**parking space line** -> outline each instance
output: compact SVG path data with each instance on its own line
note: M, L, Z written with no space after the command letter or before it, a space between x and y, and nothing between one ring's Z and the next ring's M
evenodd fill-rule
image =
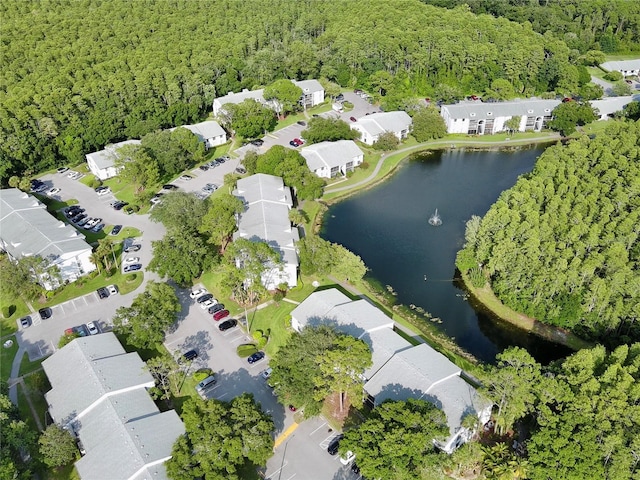
M309 435L310 436L312 435L322 428L327 425L327 422L324 422L324 423L311 432Z
M320 448L326 449L331 442L338 434L335 434L333 433L327 437L319 444Z
M270 476L265 478L265 480L270 480L274 478L282 469L288 465L288 462L284 461L284 462L280 468L272 473Z

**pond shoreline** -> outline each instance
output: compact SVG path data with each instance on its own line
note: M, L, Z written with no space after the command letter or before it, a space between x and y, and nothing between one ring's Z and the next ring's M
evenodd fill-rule
M494 321L503 322L548 341L562 345L574 350L591 346L589 342L583 340L568 331L548 325L513 311L506 312L507 308L497 300L490 302L470 285L469 281L462 276L461 282L480 310L490 314ZM462 142L449 140L406 148L405 151L395 152L388 156L380 158L373 174L357 184L327 191L327 193L341 193L335 197L318 200L322 207L313 220L313 231L319 234L327 208L356 194L364 192L386 180L414 154L438 150L451 150L452 144ZM541 144L549 146L561 139L549 137L539 138L523 139L516 142L468 142L474 144L454 149L472 151L501 150L512 151ZM380 301L385 298L386 307L399 314L398 308L410 308L405 305L389 303L386 293L380 286L375 287L367 281L370 293ZM421 320L425 327L420 329L413 318L411 322L404 313L402 317L415 328L419 328L419 333L437 341L433 336L434 326L430 325L428 320ZM453 353L475 363L472 355L456 343ZM381 166L384 161L394 162L384 174L378 175ZM450 342L439 345L447 350L452 349ZM503 308L491 308L496 302Z

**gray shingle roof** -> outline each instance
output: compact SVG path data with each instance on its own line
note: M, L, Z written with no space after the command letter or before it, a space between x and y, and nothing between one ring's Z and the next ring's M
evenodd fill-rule
M292 227L288 215L292 202L290 189L284 185L282 178L264 174L258 174L238 180L235 195L246 203L246 210L240 216L237 230L234 235L234 239L241 237L254 241L264 241L281 253L281 257L284 262L293 265L298 265L298 260L295 244L299 239L298 230Z
M95 408L95 403L105 395L111 395L119 391L153 386L155 382L137 353L126 353L113 333L105 333L100 335L78 338L44 361L42 365L53 388L45 395L51 415L56 422L65 425L76 417L87 413L89 408Z
M86 154L86 158L92 160L99 169L106 169L114 166L118 157L117 150L123 146L128 145L140 145L142 141L133 139L135 140L128 140L113 144L108 145L102 150L92 153Z
M636 70L640 70L640 59L632 59L630 60L610 61L602 63L600 66L608 71L620 71L624 70L627 71Z
M324 89L320 83L320 82L314 79L309 79L311 80L293 81L294 84L303 90L303 93L311 93L315 92L324 91Z
M594 100L590 101L591 106L597 109L601 116L608 116L623 110L625 106L633 101L640 101L640 95L631 95L633 96L610 97L599 100Z
M353 161L353 158L363 155L362 151L352 140L341 140L333 142L322 142L304 147L300 152L305 159L310 170L313 171L325 167L329 168L342 166L349 162Z
M394 354L412 347L413 345L406 340L396 332L390 328L385 328L365 333L361 338L364 342L368 344L372 353L372 366L364 372L365 378L369 379L386 363L392 358Z
M137 353L126 353L112 332L99 335L79 338L74 340L47 359L42 364L53 388L46 396L54 420L63 426L68 423L81 441L86 453L75 465L82 479L95 480L144 479L167 479L163 462L170 458L173 443L186 430L175 411L160 412L147 392L147 388L153 385L153 380ZM64 421L73 418L72 422Z
M372 137L383 133L387 131L397 133L407 129L412 123L411 117L404 111L394 111L390 112L381 112L360 118L357 122L353 124L359 126L368 132Z
M366 333L385 328L389 329L393 327L394 321L365 299L351 300L335 288L318 292L314 292L290 313L297 321L301 328L309 326L329 325L346 334L359 338Z
M60 221L48 213L44 204L40 203L36 198L15 188L0 190L0 239L6 251L14 258L21 258L25 256L38 255L44 258L51 256L55 258L62 256L75 256L82 252L91 251L91 247L86 242L83 235L72 227Z
M550 116L553 109L562 102L559 100L528 99L505 102L485 103L479 101L471 102L461 102L457 104L449 105L443 105L440 111L448 111L450 118L457 119L489 119L498 117L521 116Z
M211 138L217 137L225 134L224 130L217 122L213 121L207 121L192 125L185 125L176 128L185 128L192 132L193 134L197 136L200 141L203 142Z
M367 392L374 397L377 404L387 399L398 400L405 400L409 398L420 398L429 393L431 388L436 384L450 377L457 376L461 373L461 369L427 344L422 344L395 354L364 386Z

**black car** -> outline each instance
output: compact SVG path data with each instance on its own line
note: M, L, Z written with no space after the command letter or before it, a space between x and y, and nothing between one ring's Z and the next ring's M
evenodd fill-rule
M113 202L112 206L115 210L119 211L120 210L127 205L128 205L128 203L123 201L118 201L114 203Z
M83 213L80 213L73 216L72 219L74 223L77 223L87 218L87 215Z
M224 304L221 304L219 303L209 307L208 312L209 314L213 314L219 311L221 311L225 309L225 308Z
M164 184L162 188L166 190L175 190L179 188L178 186L171 184Z
M289 142L289 145L293 147L298 147L298 144L292 140L292 141Z
M190 350L186 352L183 355L184 360L191 361L198 357L198 354L196 350Z
M251 143L252 145L260 147L264 144L264 141L260 139L254 139L256 140L252 140Z
M340 434L338 435L332 439L327 448L327 452L331 455L333 455L337 454L339 447L340 441L342 440L343 436L344 435Z
M209 293L208 293L201 296L196 299L197 303L203 303L213 298L213 295Z
M359 474L360 472L360 468L358 467L356 462L353 462L351 468L352 472L356 473L354 474Z
M238 320L232 319L224 321L225 322L220 323L218 329L222 332L226 331L237 326L237 321Z
M111 235L116 235L121 231L122 227L122 225L115 225L111 231Z
M51 308L46 307L39 310L39 314L42 320L45 320L51 317L52 316L52 312Z
M204 164L199 167L199 169L203 171L207 171L209 169L208 165Z
M248 364L252 364L257 362L265 357L265 353L261 351L260 351L253 354L247 358Z
M241 166L237 166L235 170L237 174L246 174L246 169L243 167Z
M297 121L297 124L301 126L306 126L306 122L302 121Z
M123 270L126 274L127 273L140 270L142 267L142 265L140 264L132 264L130 265L126 265Z
M100 299L104 299L108 297L109 295L109 294L106 288L102 287L96 290L98 294Z

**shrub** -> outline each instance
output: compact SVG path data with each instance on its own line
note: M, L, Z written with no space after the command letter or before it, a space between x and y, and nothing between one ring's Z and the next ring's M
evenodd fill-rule
M363 170L365 170L369 169L370 165L368 162L364 161L358 166Z
M469 270L469 275L472 285L476 288L483 288L486 283L486 278L482 271L479 267L474 267Z
M274 302L279 303L285 297L284 293L280 290L276 290L272 297L274 301Z
M193 379L198 383L208 377L213 373L210 369L200 369L193 374Z
M94 189L102 185L102 183L99 179L95 178L89 183L89 187L93 189Z
M612 71L605 74L604 77L605 80L613 81L617 81L622 80L623 76L621 72L616 71Z
M126 280L127 283L132 283L136 280L137 276L137 274L133 273L127 275Z
M394 150L397 148L400 142L393 132L385 132L379 136L378 140L373 144L373 148L377 150L389 151Z
M239 357L244 358L248 357L253 354L257 352L258 350L257 346L254 344L242 344L237 347L237 353Z
M4 318L8 318L12 316L16 309L16 305L7 305L2 308L2 314Z

